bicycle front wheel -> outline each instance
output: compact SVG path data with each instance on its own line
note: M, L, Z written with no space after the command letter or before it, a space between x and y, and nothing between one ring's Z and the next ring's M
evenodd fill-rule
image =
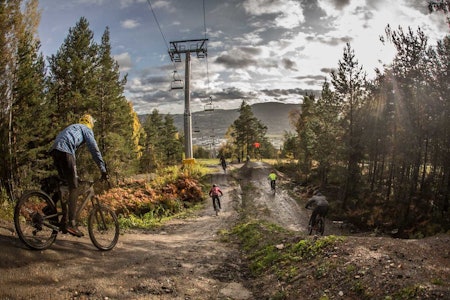
M92 242L99 250L106 251L110 250L115 247L118 241L119 235L119 223L116 215L113 210L105 206L99 205L94 207L89 216L88 223L88 229L90 238Z
M51 246L55 240L58 232L47 215L55 215L56 213L56 209L51 199L44 193L40 191L31 191L26 193L20 198L16 204L14 212L14 220L15 228L20 240L27 246L32 249L39 250L45 249ZM43 211L44 207L47 216Z

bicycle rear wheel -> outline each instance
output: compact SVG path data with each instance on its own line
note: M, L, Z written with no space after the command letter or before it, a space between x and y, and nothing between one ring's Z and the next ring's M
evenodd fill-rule
M220 210L220 206L219 201L220 201L219 197L214 197L213 199L214 203L213 204L216 215L217 217L218 215Z
M317 222L317 233L321 235L325 234L324 233L324 228L325 226L324 221L322 217L320 217Z
M308 227L309 231L308 234L311 235L314 229L314 226L309 225Z
M26 193L20 198L16 204L14 212L14 220L15 228L20 240L29 248L37 250L42 250L51 246L55 240L58 232L55 227L55 225L50 224L50 218L54 218L57 212L52 200L44 193L40 191L31 191ZM42 211L45 207L47 215Z
M89 216L88 223L88 229L90 238L92 242L99 250L106 251L110 250L115 247L118 241L119 235L119 223L116 215L113 210L108 207L100 205L94 207Z

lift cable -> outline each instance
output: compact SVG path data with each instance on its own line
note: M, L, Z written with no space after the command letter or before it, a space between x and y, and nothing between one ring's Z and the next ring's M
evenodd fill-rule
M167 49L168 52L169 50L169 46L160 25L150 0L147 0L148 5L152 13L159 30L165 45ZM176 66L175 62L172 62L175 70L174 73L176 72Z
M212 132L210 136L211 140L211 146L214 152L216 151L214 149L215 145L215 141L214 124L212 114L209 119L210 123L210 127ZM206 67L207 87L207 92L209 95L210 91L209 68L208 60L208 56L207 54L205 58L206 60ZM205 40L207 40L207 36L206 17L205 0L203 0L203 9L204 29L204 36ZM212 102L212 98L213 97L209 96L209 103L205 104L204 111L210 112L214 111L214 106Z
M205 0L203 0L203 10L204 28L204 32L205 40L207 40L207 32L206 21L206 17ZM208 61L208 57L206 54L205 60L206 58L206 63L207 81L207 87L209 93L209 70Z
M209 70L208 58L207 54L205 58L206 60L206 67L207 87L207 92L209 95L210 89ZM203 10L204 28L204 32L205 40L207 40L207 32L206 21L206 17L205 0L203 0ZM214 106L212 102L212 98L213 97L209 96L209 101L205 106L204 110L207 111L212 111L214 110Z

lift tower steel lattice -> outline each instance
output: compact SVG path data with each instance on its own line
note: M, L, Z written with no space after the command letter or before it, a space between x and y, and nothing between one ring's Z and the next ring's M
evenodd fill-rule
M191 62L190 54L195 52L198 58L204 58L207 54L207 43L208 39L199 39L196 40L171 41L170 44L169 54L172 61L175 62L181 62L181 58L182 54L185 54L185 100L184 123L185 145L185 160L189 162L193 162L192 139L192 118L190 108L190 60Z

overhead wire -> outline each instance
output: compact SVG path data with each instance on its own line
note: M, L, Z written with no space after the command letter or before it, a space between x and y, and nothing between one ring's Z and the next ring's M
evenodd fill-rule
M170 49L165 36L162 30L159 22L157 17L150 0L147 0L148 5L160 32L162 38L166 47L168 52L170 52ZM203 0L203 17L204 33L204 37L206 41L207 39L206 15L205 1L206 0ZM208 94L210 90L209 69L208 56L206 52L205 58L206 60L206 65L207 89ZM175 69L174 72L174 77L177 71L175 61L172 61L173 65ZM210 95L209 99L209 103L212 107L212 99ZM213 145L214 143L214 136L213 138ZM214 134L214 129L212 129L212 130Z
M213 122L213 118L211 114L210 121L211 134L210 137L212 138L211 145L214 150L213 149L214 153L213 156L215 156L215 136ZM206 62L207 90L207 94L210 94L210 85L209 74L208 53L206 53L205 58ZM203 11L204 31L204 36L205 42L207 39L207 34L206 19L206 15L205 0L203 0ZM211 94L209 97L209 103L208 103L212 109L213 109L212 99Z
M207 35L206 18L206 13L205 4L205 0L203 0L203 12L204 30L204 39L207 40ZM208 57L207 53L205 57L206 61L206 65L207 79L207 88L209 94L209 83L210 85L209 78L209 70L208 61Z
M147 2L149 6L154 18L160 32L163 40L167 49L168 51L169 49L169 47L166 39L163 33L160 25L153 8L150 0L147 0Z
M148 5L151 11L157 25L163 40L167 50L169 52L170 49L164 34L162 30L159 22L150 0L147 0ZM174 67L175 71L174 72L174 77L175 75L176 70L177 72L175 62L172 61L172 63Z

